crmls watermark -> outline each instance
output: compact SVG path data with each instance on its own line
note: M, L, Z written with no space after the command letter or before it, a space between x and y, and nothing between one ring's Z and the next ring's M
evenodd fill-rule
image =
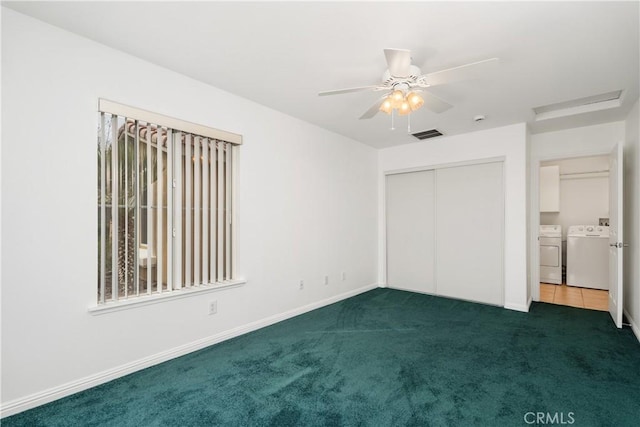
M526 424L533 425L533 424L540 425L570 425L575 423L574 412L566 412L568 413L560 412L526 412L524 415L524 420Z

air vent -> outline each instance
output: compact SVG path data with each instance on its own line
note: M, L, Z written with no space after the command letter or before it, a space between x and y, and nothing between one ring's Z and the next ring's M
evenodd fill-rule
M411 134L415 137L420 140L422 140L436 137L444 135L441 132L436 129L430 129L432 130L428 130Z

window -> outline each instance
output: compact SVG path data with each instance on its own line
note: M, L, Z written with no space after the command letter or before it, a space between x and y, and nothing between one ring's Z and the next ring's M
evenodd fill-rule
M234 167L241 136L151 113L100 99L98 134L98 274L97 295L98 305L144 296L233 282L235 277L233 205L234 201Z

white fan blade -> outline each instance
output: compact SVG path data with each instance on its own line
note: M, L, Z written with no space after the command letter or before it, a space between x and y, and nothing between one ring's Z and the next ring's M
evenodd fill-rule
M381 106L385 99L387 98L388 94L384 94L386 95L382 97L375 103L359 118L360 120L365 119L369 119L373 117L378 113Z
M384 49L384 51L389 72L393 77L407 77L410 72L411 60L411 56L410 50L402 49Z
M422 97L424 101L424 107L436 113L441 113L453 107L452 105L432 94L428 92L424 91Z
M364 91L375 89L379 86L365 86L363 87L347 88L343 89L335 90L321 92L317 95L321 96L332 95L348 93Z
M423 76L427 83L432 86L458 81L471 79L480 77L485 73L494 70L497 66L499 62L499 58L492 58L490 59L484 60L464 65L427 74Z

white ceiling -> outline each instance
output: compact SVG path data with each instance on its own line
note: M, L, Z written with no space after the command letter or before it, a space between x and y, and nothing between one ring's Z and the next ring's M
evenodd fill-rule
M624 119L639 94L639 2L597 2L309 2L4 2L8 7L238 95L375 147L386 147L418 141L406 133L406 118L397 119L395 132L390 130L390 117L381 113L370 120L357 120L381 94L370 92L318 97L318 91L377 84L386 68L383 47L411 49L414 64L427 73L493 57L502 59L499 69L489 77L431 88L432 92L455 106L441 115L422 109L411 115L413 132L435 128L448 135L528 121L533 133ZM620 89L625 90L622 107L534 123L532 108ZM477 124L471 119L481 113L488 119Z

